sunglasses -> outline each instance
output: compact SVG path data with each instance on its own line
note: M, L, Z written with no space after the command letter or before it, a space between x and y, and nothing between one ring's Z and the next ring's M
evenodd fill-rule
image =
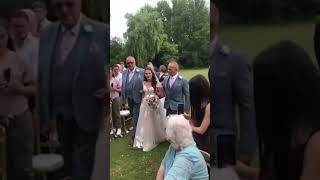
M55 9L62 9L64 7L69 8L69 9L74 7L75 6L75 2L57 2L59 3L55 3L54 6Z

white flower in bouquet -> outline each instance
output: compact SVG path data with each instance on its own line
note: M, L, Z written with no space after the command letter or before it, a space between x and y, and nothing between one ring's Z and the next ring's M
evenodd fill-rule
M152 108L153 109L157 109L159 106L159 97L154 94L150 94L152 95L148 95L146 98L146 99L148 106Z

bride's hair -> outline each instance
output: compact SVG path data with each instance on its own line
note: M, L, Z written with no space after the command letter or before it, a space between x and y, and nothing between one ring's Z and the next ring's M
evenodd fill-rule
M156 89L157 81L155 72L149 67L147 67L146 66L145 71L148 70L150 70L152 74L152 86L154 89L155 91ZM144 76L144 81L147 82L148 80L147 81L145 74Z

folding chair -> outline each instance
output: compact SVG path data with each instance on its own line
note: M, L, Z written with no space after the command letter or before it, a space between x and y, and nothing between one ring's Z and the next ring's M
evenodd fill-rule
M122 124L124 132L127 134L130 132L128 131L130 130L126 129L126 124L130 119L131 121L132 117L130 117L130 111L125 109L124 109L120 111L120 115L122 120Z
M207 167L209 175L210 177L210 154L208 152L201 150L200 151L205 160Z
M52 141L51 137L49 134L49 139L47 143L40 143L40 128L39 123L35 123L35 131L36 141L38 149L36 149L36 155L33 156L32 161L32 165L34 172L42 176L42 180L47 180L48 173L51 173L59 171L63 167L64 163L63 155L54 153L53 154L52 149L55 147L60 145L58 144L52 143L56 141ZM42 153L41 150L41 146L49 148L49 153Z

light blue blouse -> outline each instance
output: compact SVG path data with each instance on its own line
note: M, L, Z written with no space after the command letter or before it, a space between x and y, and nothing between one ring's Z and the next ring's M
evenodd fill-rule
M207 168L206 163L202 155L195 144L189 146L181 151L177 153L176 152L174 148L173 148L171 144L170 146L162 162L162 163L164 167L164 180L209 180L209 177Z

